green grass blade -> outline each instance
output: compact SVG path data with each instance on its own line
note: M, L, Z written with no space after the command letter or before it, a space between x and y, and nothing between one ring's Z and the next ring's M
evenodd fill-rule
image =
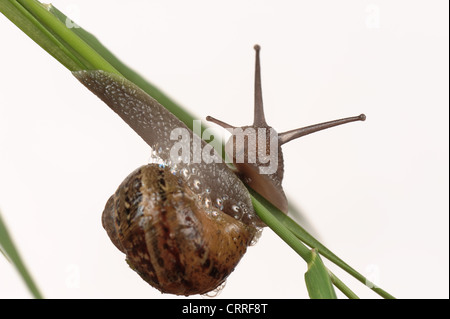
M190 112L177 104L167 95L155 86L147 81L138 73L123 63L93 35L85 30L81 27L71 29L73 32L92 48L110 64L122 74L126 78L137 85L171 112L191 129L192 129L194 119L200 119ZM62 12L52 5L49 5L49 11L63 23L65 23L69 18ZM202 132L206 128L203 127Z
M52 30L53 33L58 35L61 39L81 56L84 60L89 61L90 65L89 68L103 70L113 73L121 74L113 67L100 55L80 38L74 32L47 10L47 6L42 5L41 3L35 0L18 0L19 3L30 12L48 29Z
M311 253L311 260L308 264L308 270L305 274L305 280L309 295L311 299L337 299L329 274L316 250L312 248Z
M0 0L0 11L18 27L45 50L71 71L94 69L99 69L122 75L140 87L157 100L188 126L192 129L193 120L198 118L177 104L158 88L144 79L141 75L124 64L93 35L81 28L68 28L66 24L67 16L52 5L43 5L35 0ZM202 131L206 128L202 126Z
M67 68L70 70L80 70L85 68L82 64L66 47L32 15L19 3L16 1L0 0L0 11L20 29L52 56Z
M14 265L24 281L32 295L36 298L40 299L43 298L37 286L31 276L20 256L18 250L14 244L12 239L8 231L5 223L0 212L0 250L10 262Z

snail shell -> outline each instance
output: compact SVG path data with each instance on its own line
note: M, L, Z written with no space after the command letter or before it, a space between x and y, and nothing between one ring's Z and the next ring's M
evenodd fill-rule
M256 231L255 227L247 225L213 206L206 208L183 177L174 174L170 168L154 164L139 167L123 181L116 192L107 202L102 218L103 225L114 244L125 254L128 264L147 282L162 292L180 295L205 294L223 283L236 266L254 237Z

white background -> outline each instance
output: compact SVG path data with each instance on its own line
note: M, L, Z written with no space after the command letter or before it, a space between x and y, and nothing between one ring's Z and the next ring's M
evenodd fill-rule
M354 123L305 137L284 146L285 166L284 187L292 203L301 208L309 226L329 248L344 260L398 298L449 298L449 274L448 41L448 1L137 1L56 1L52 3L95 35L120 58L201 118L210 115L236 125L252 123L254 55L253 44L261 44L263 94L267 121L280 132L324 121L365 113L368 121ZM147 145L105 105L86 89L61 65L4 17L0 15L0 208L16 244L46 298L174 298L150 287L128 268L123 255L112 245L101 225L100 218L105 202L129 172L147 162L150 153ZM258 244L250 248L217 298L308 298L304 281L305 262L267 228ZM29 293L13 267L0 257L0 297L30 297ZM362 298L379 298L372 291L327 263Z

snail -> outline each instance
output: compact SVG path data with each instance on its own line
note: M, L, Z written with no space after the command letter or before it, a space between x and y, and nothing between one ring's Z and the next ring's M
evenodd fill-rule
M118 75L99 70L75 71L74 76L85 86L102 100L126 122L152 149L162 162L158 164L149 164L139 167L126 178L106 203L102 216L102 224L114 245L125 254L127 263L148 283L163 293L182 295L205 294L222 285L265 225L254 212L248 191L241 179L283 211L287 212L287 201L281 186L283 174L283 160L280 146L290 140L322 129L357 120L364 120L364 115L320 124L279 134L266 124L263 112L259 60L259 46L255 46L256 54L255 87L255 119L252 127L258 132L254 142L258 141L257 150L266 149L256 163L250 163L245 145L240 151L245 153L244 162L236 160L238 156L233 150L238 148L235 135L226 145L227 154L233 158L234 171L227 165L213 148L190 130L187 126L135 84ZM274 173L260 174L258 164L267 164L267 156L277 164ZM193 161L197 147L209 154L209 161ZM228 128L237 128L208 116L207 119ZM271 152L272 140L276 145L275 152ZM250 146L251 138L246 136L246 145ZM270 137L265 141L260 137Z
M208 149L206 143L198 138L182 122L136 85L120 76L99 70L73 72L74 76L84 85L101 99L142 137L165 163L144 165L133 172L125 179L108 201L102 215L102 224L115 246L125 254L128 264L148 283L162 292L180 295L204 294L223 284L225 280L234 269L260 229L264 224L254 212L247 189L241 181L228 167L214 150L211 150L212 163L178 162L171 161L171 152L179 142L171 139L173 131L188 132L188 137L200 143L202 149ZM192 159L194 150L190 148L190 153L186 155Z

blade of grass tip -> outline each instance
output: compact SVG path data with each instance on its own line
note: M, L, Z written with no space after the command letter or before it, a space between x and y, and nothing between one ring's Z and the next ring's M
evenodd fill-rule
M311 299L337 299L329 274L316 250L312 248L311 253L312 259L308 264L308 269L305 275L305 280L309 295Z
M0 0L0 11L13 23L46 51L67 68L70 70L79 70L84 69L84 65L64 47L64 45L53 35L32 15L16 1Z
M121 75L118 71L102 57L92 48L88 45L78 36L73 32L73 28L69 28L51 13L47 10L48 6L42 5L39 1L33 0L16 0L25 8L48 29L51 30L69 46L79 54L84 60L89 61L93 69L102 70Z
M15 266L34 298L42 299L43 298L37 286L31 276L20 256L18 250L14 244L12 239L3 220L1 212L0 213L0 249L10 262Z

